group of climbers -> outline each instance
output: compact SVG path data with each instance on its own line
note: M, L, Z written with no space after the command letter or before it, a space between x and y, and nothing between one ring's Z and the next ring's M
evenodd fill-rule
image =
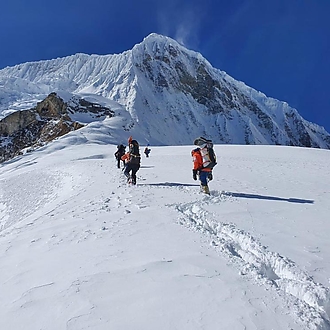
M134 185L136 184L136 174L140 167L141 159L139 148L139 143L130 136L128 140L128 147L129 149L126 153L126 147L121 144L117 146L117 150L114 155L117 160L117 165L120 169L120 162L123 161L124 170L124 174L127 178L127 182ZM149 153L145 156L149 157Z
M196 138L194 143L197 147L191 153L193 160L193 179L197 180L199 177L201 190L203 193L210 194L208 183L213 179L213 174L212 172L214 167L217 163L212 141L202 137ZM117 161L117 167L120 168L120 162L123 161L124 170L124 174L127 178L127 182L135 186L137 178L136 175L140 167L141 157L139 147L139 143L130 136L128 140L128 150L126 153L126 147L122 144L118 145L115 153L115 157ZM144 150L146 157L149 157L150 151L149 144Z

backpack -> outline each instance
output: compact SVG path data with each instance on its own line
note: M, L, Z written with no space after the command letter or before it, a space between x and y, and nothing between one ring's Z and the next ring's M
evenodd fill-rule
M140 164L140 158L139 145L137 141L136 140L132 140L129 145L130 163L135 164Z
M194 144L195 145L199 146L201 148L200 151L203 161L203 167L213 169L213 167L217 165L215 152L214 152L212 139L211 141L205 138L201 137L195 139Z
M125 152L125 148L127 148L122 144L121 144L117 146L118 151L123 152Z
M125 148L126 148L125 146L121 144L122 145L118 145L117 147L117 151L115 152L115 156L118 160L119 159L125 154Z

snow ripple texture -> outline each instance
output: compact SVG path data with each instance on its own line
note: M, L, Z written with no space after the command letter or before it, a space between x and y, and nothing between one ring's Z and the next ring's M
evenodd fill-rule
M271 252L266 247L262 245L248 233L238 228L232 223L219 222L214 214L207 212L206 207L210 204L218 204L231 197L229 193L223 192L214 194L199 201L190 202L185 204L179 204L174 207L181 213L179 222L183 225L208 235L211 241L211 245L218 249L227 256L229 260L236 260L239 266L241 275L248 275L255 276L257 282L266 285L270 285L274 287L278 290L291 295L296 298L296 304L303 304L305 308L299 308L297 312L302 320L309 319L311 314L314 316L316 329L329 329L330 323L330 291L319 283L315 283L311 277L303 271L291 260L275 252ZM310 315L305 315L306 307Z

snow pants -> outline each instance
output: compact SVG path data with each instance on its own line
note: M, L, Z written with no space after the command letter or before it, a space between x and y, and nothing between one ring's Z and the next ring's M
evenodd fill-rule
M208 178L211 172L207 171L200 171L199 174L199 178L202 186L207 186L208 184Z
M140 164L135 164L129 163L125 165L124 175L130 180L131 178L132 184L136 185L136 174L140 167Z

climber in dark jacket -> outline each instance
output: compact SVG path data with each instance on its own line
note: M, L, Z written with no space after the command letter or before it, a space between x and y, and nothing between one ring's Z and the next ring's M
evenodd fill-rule
M140 167L141 158L139 149L139 145L137 141L132 139L132 137L130 137L128 141L129 143L129 151L123 155L121 159L126 162L125 163L125 167L124 174L127 178L127 183L131 184L136 185L136 178L137 180L136 174Z
M125 153L125 151L126 147L122 144L121 144L117 146L117 150L114 155L115 155L115 157L117 161L117 167L120 168L120 161L122 160L123 166L125 166L125 163L121 158Z

